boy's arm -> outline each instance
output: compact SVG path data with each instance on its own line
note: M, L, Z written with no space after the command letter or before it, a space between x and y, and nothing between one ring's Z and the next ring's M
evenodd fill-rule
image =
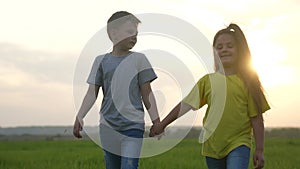
M253 161L255 168L255 169L259 169L264 167L264 126L262 114L260 112L260 114L252 118L251 119L251 123L253 128L255 141L256 145L256 148L253 157Z
M73 135L78 138L82 138L80 131L82 130L83 124L83 119L88 112L91 108L95 102L97 98L100 86L90 84L88 89L81 106L77 114L74 124L73 131Z
M145 106L148 112L153 124L160 122L160 120L157 108L155 97L152 91L152 89L150 83L151 82L147 82L143 84L140 89L141 91L142 99Z
M161 121L162 122L152 126L150 132L150 137L154 137L152 136L158 135L164 132L165 127L186 113L193 108L189 105L183 102L179 102L171 111L171 112Z

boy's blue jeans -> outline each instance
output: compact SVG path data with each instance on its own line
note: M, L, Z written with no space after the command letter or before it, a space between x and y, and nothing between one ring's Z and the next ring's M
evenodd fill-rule
M242 145L243 146L240 146L231 151L226 157L221 159L217 159L209 157L206 157L206 162L209 169L247 169L249 164L250 154L250 148L246 146Z
M138 168L140 152L141 150L143 139L144 130L132 129L118 132L114 130L107 127L100 127L100 134L101 144L103 149L106 168L107 169L136 169Z

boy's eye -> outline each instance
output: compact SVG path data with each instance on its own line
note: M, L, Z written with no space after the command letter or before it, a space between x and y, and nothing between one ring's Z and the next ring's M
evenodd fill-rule
M131 30L126 32L130 35L137 35L137 32L133 30Z

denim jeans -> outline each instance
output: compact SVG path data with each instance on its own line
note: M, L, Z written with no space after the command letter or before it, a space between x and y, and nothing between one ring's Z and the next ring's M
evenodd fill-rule
M132 129L124 131L116 131L107 127L100 127L100 133L101 145L104 151L104 157L105 161L106 169L136 169L138 168L139 158L143 140L143 138L144 130Z
M243 145L241 146L240 146L231 151L227 156L221 159L217 159L209 157L206 157L206 162L209 169L247 169L249 164L250 154L250 148L244 145Z

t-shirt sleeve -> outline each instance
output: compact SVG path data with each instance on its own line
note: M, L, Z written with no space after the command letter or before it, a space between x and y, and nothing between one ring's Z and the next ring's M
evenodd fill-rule
M208 80L207 76L205 76L199 80L189 93L182 101L187 104L191 106L192 106L193 109L197 110L201 108L201 107L207 103L205 96L205 88L207 88L207 80Z
M250 117L254 117L258 115L258 112L253 98L250 94L249 92L248 97L248 112ZM265 97L263 97L262 102L262 113L263 113L270 109L270 107Z
M89 84L91 84L101 86L103 85L102 78L103 74L101 66L101 58L103 58L99 56L97 57L96 58L93 63L92 68L88 77L87 82Z
M138 80L139 86L140 86L147 82L151 82L157 78L157 76L154 71L150 63L146 57L145 55L141 55L143 56L139 57L138 68Z

